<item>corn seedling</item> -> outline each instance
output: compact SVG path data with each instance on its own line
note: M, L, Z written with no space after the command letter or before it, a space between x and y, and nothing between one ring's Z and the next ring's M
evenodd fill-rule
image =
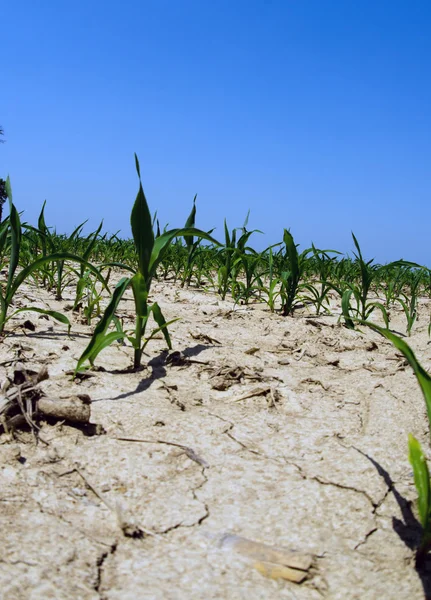
M354 318L366 321L376 308L380 311L387 328L389 325L389 315L384 305L377 301L370 301L369 296L372 282L375 278L379 267L373 264L373 259L367 262L363 259L361 250L358 242L354 234L352 233L353 240L357 251L355 255L360 271L359 282L344 282L347 286L342 295L342 312L347 328L354 329ZM356 304L355 308L351 306L351 301L352 295L355 298Z
M197 236L217 244L217 242L206 233L194 228L172 229L155 238L151 216L142 185L138 158L135 154L136 168L139 180L139 190L131 214L131 224L132 234L138 258L138 266L137 271L127 265L120 266L131 273L131 277L123 277L117 285L101 319L95 328L92 338L77 363L76 372L82 369L84 365L88 360L92 366L100 351L117 340L127 339L134 349L134 369L140 368L143 351L147 344L155 335L161 331L169 348L171 348L171 341L168 326L172 321L166 322L159 305L155 302L150 305L148 299L152 282L156 274L157 269L173 240L181 236ZM129 286L132 290L135 306L135 332L109 331L109 327L114 318L118 305ZM147 338L146 331L149 319L152 314L157 326Z
M317 272L318 280L312 285L308 284L305 289L309 292L304 295L304 301L314 304L317 317L323 309L327 313L331 313L328 307L330 301L329 296L330 292L335 291L340 293L339 289L330 280L330 276L332 267L338 256L330 256L330 254L340 255L339 252L332 250L318 250L312 243L312 257L309 257L314 261L314 266Z
M400 294L396 301L400 303L406 317L407 323L406 331L408 336L410 336L412 328L417 318L417 309L418 289L424 274L419 270L412 274L409 284L409 294L402 292Z
M266 286L262 284L263 299L272 313L275 311L276 303L279 297L281 292L280 288L281 284L281 279L274 275L274 259L273 250L270 246L268 257L268 282Z
M202 250L200 247L201 238L200 237L195 240L193 236L186 235L184 238L187 250L187 257L185 265L184 272L181 284L181 287L188 286L190 285L193 274L194 267L199 254ZM192 210L185 224L185 228L195 228L196 210L196 201L197 195L195 195L193 202ZM214 230L214 228L207 232L210 236Z
M40 244L42 251L42 256L46 257L48 252L52 254L62 252L69 252L76 249L77 242L84 226L86 221L80 224L72 233L69 237L62 235L57 235L55 231L53 232L48 228L45 222L44 213L46 202L44 202L38 221L38 227L40 238ZM71 282L71 278L65 278L65 260L59 260L45 263L43 273L44 281L49 280L49 289L54 288L56 300L61 300L64 288ZM86 262L91 253L91 250L85 257L85 252L82 258ZM81 273L85 267L82 267Z
M304 291L312 292L312 285L309 283L300 283L305 270L310 249L305 250L299 255L292 235L289 231L285 229L283 239L286 251L287 267L287 271L282 271L280 276L281 284L281 288L280 293L282 301L282 312L283 316L287 316L292 315L297 306L305 299L300 295Z

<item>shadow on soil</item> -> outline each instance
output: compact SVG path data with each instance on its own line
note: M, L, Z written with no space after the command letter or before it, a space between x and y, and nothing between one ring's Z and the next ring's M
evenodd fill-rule
M211 347L203 344L199 344L195 346L187 348L181 353L177 352L170 354L165 350L148 362L146 366L151 368L151 374L140 381L134 390L129 391L110 398L101 398L93 400L92 403L98 402L104 400L121 400L142 392L150 388L153 383L167 376L166 365L179 366L187 364L187 359L197 356L203 351ZM105 371L112 374L119 374L136 373L137 369L127 369L123 370ZM176 355L182 356L182 360L169 361L169 358Z
M416 553L421 541L422 529L421 525L415 516L411 508L411 503L402 496L398 491L389 473L374 459L367 454L356 448L356 450L370 461L384 481L388 488L393 495L399 506L402 516L402 520L396 517L392 517L392 525L394 530L407 547L412 551ZM431 558L428 554L420 561L416 559L416 563L415 567L422 584L426 600L431 600Z

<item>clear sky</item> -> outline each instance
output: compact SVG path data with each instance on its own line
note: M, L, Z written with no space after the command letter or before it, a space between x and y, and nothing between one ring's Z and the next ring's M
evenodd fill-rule
M355 232L367 257L382 262L402 257L431 265L431 0L102 0L21 0L1 2L0 72L1 76L0 125L4 127L6 143L0 145L0 177L11 176L15 204L33 224L46 198L46 222L67 233L87 217L93 230L103 217L106 230L130 236L129 215L138 188L133 153L139 154L145 192L152 211L158 210L162 225L183 226L196 192L198 196L197 225L203 229L217 228L213 235L222 240L225 216L230 227L240 226L251 208L249 227L261 229L266 235L251 238L258 249L281 240L284 228L289 228L302 249L310 245L352 251L351 229Z

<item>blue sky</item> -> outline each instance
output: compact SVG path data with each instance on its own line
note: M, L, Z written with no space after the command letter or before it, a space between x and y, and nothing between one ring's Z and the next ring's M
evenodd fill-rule
M431 179L431 3L427 0L161 0L87 1L19 0L1 4L0 70L1 76L0 119L7 143L0 145L0 178L10 174L17 208L25 211L25 219L34 223L45 198L47 223L69 232L86 217L94 230L103 217L106 230L130 236L129 215L138 188L132 153L139 155L145 192L152 212L157 209L162 225L183 226L196 192L198 196L197 225L204 229L217 228L214 234L222 240L225 216L230 227L240 226L251 208L249 226L266 232L251 239L261 249L282 239L283 228L289 228L302 249L314 242L317 247L352 251L351 230L358 236L365 256L382 262L403 257L430 265Z

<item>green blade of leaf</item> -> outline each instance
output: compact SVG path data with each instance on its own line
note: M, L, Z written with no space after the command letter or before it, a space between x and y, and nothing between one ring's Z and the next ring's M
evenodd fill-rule
M147 303L148 297L148 292L145 279L143 275L138 271L131 280L135 304L136 315L140 317L147 318L148 316L148 307Z
M12 286L13 279L19 260L21 242L22 234L20 218L12 199L12 193L9 176L7 177L6 184L6 193L9 199L10 211L9 217L11 241L11 250L8 275L7 290Z
M196 202L197 194L196 194L193 201L193 207L191 212L186 222L184 227L187 228L194 228L195 226L196 212ZM187 247L192 247L194 242L194 240L193 236L184 236L185 244L186 242Z
M97 238L102 228L103 224L103 220L102 220L97 230L90 235L88 239L89 243L83 254L83 259L88 260L90 256L97 241Z
M87 357L91 365L93 364L96 357L102 350L110 345L116 341L121 342L126 336L125 332L112 331L103 336L100 336L94 346L91 355ZM86 359L82 360L80 359L75 370L75 374L84 370L83 365Z
M430 525L430 503L431 499L430 480L429 472L425 456L423 454L420 443L410 433L408 442L409 448L409 460L413 468L415 486L418 493L418 504L420 521L425 531L427 531Z
M291 274L292 280L297 281L299 277L299 271L298 252L293 237L291 233L285 229L284 231L283 240L285 244L287 253L289 259L289 263Z
M119 303L127 288L131 282L131 278L122 278L118 283L113 293L110 301L100 321L96 326L92 337L87 347L79 358L75 372L78 372L87 359L92 363L99 353L106 345L104 341L106 336L106 332L113 318ZM111 340L113 341L122 335L117 330Z
M350 299L353 291L350 289L344 291L341 304L342 308L342 313L345 321L346 327L350 329L354 329L354 323L350 315Z
M49 316L62 323L68 326L68 332L70 334L71 324L68 318L60 312L46 309L42 309L35 307L28 306L30 307L25 307L18 309L11 314L9 318L13 317L16 314L22 312L34 312L42 314Z
M199 237L211 242L219 247L220 243L207 233L195 228L182 228L180 229L175 229L165 232L155 240L151 256L149 267L149 276L153 277L159 264L163 258L171 243L174 238L189 235Z
M150 268L150 259L152 254L154 243L154 235L151 216L147 201L144 193L140 177L140 171L138 159L135 153L136 166L139 177L139 189L131 214L131 228L134 241L138 255L139 269L147 280Z
M162 332L169 349L171 349L172 345L169 333L167 328L168 324L165 319L159 306L156 302L151 305L151 310L153 313L154 318L159 327ZM169 322L172 323L177 319L175 319Z
M41 257L23 269L15 278L12 285L8 289L6 297L6 301L10 303L17 290L20 286L31 273L43 267L46 263L53 262L61 263L68 260L82 264L96 275L96 276L102 283L104 287L108 290L107 284L104 278L98 270L98 269L77 255L66 252L60 252Z

